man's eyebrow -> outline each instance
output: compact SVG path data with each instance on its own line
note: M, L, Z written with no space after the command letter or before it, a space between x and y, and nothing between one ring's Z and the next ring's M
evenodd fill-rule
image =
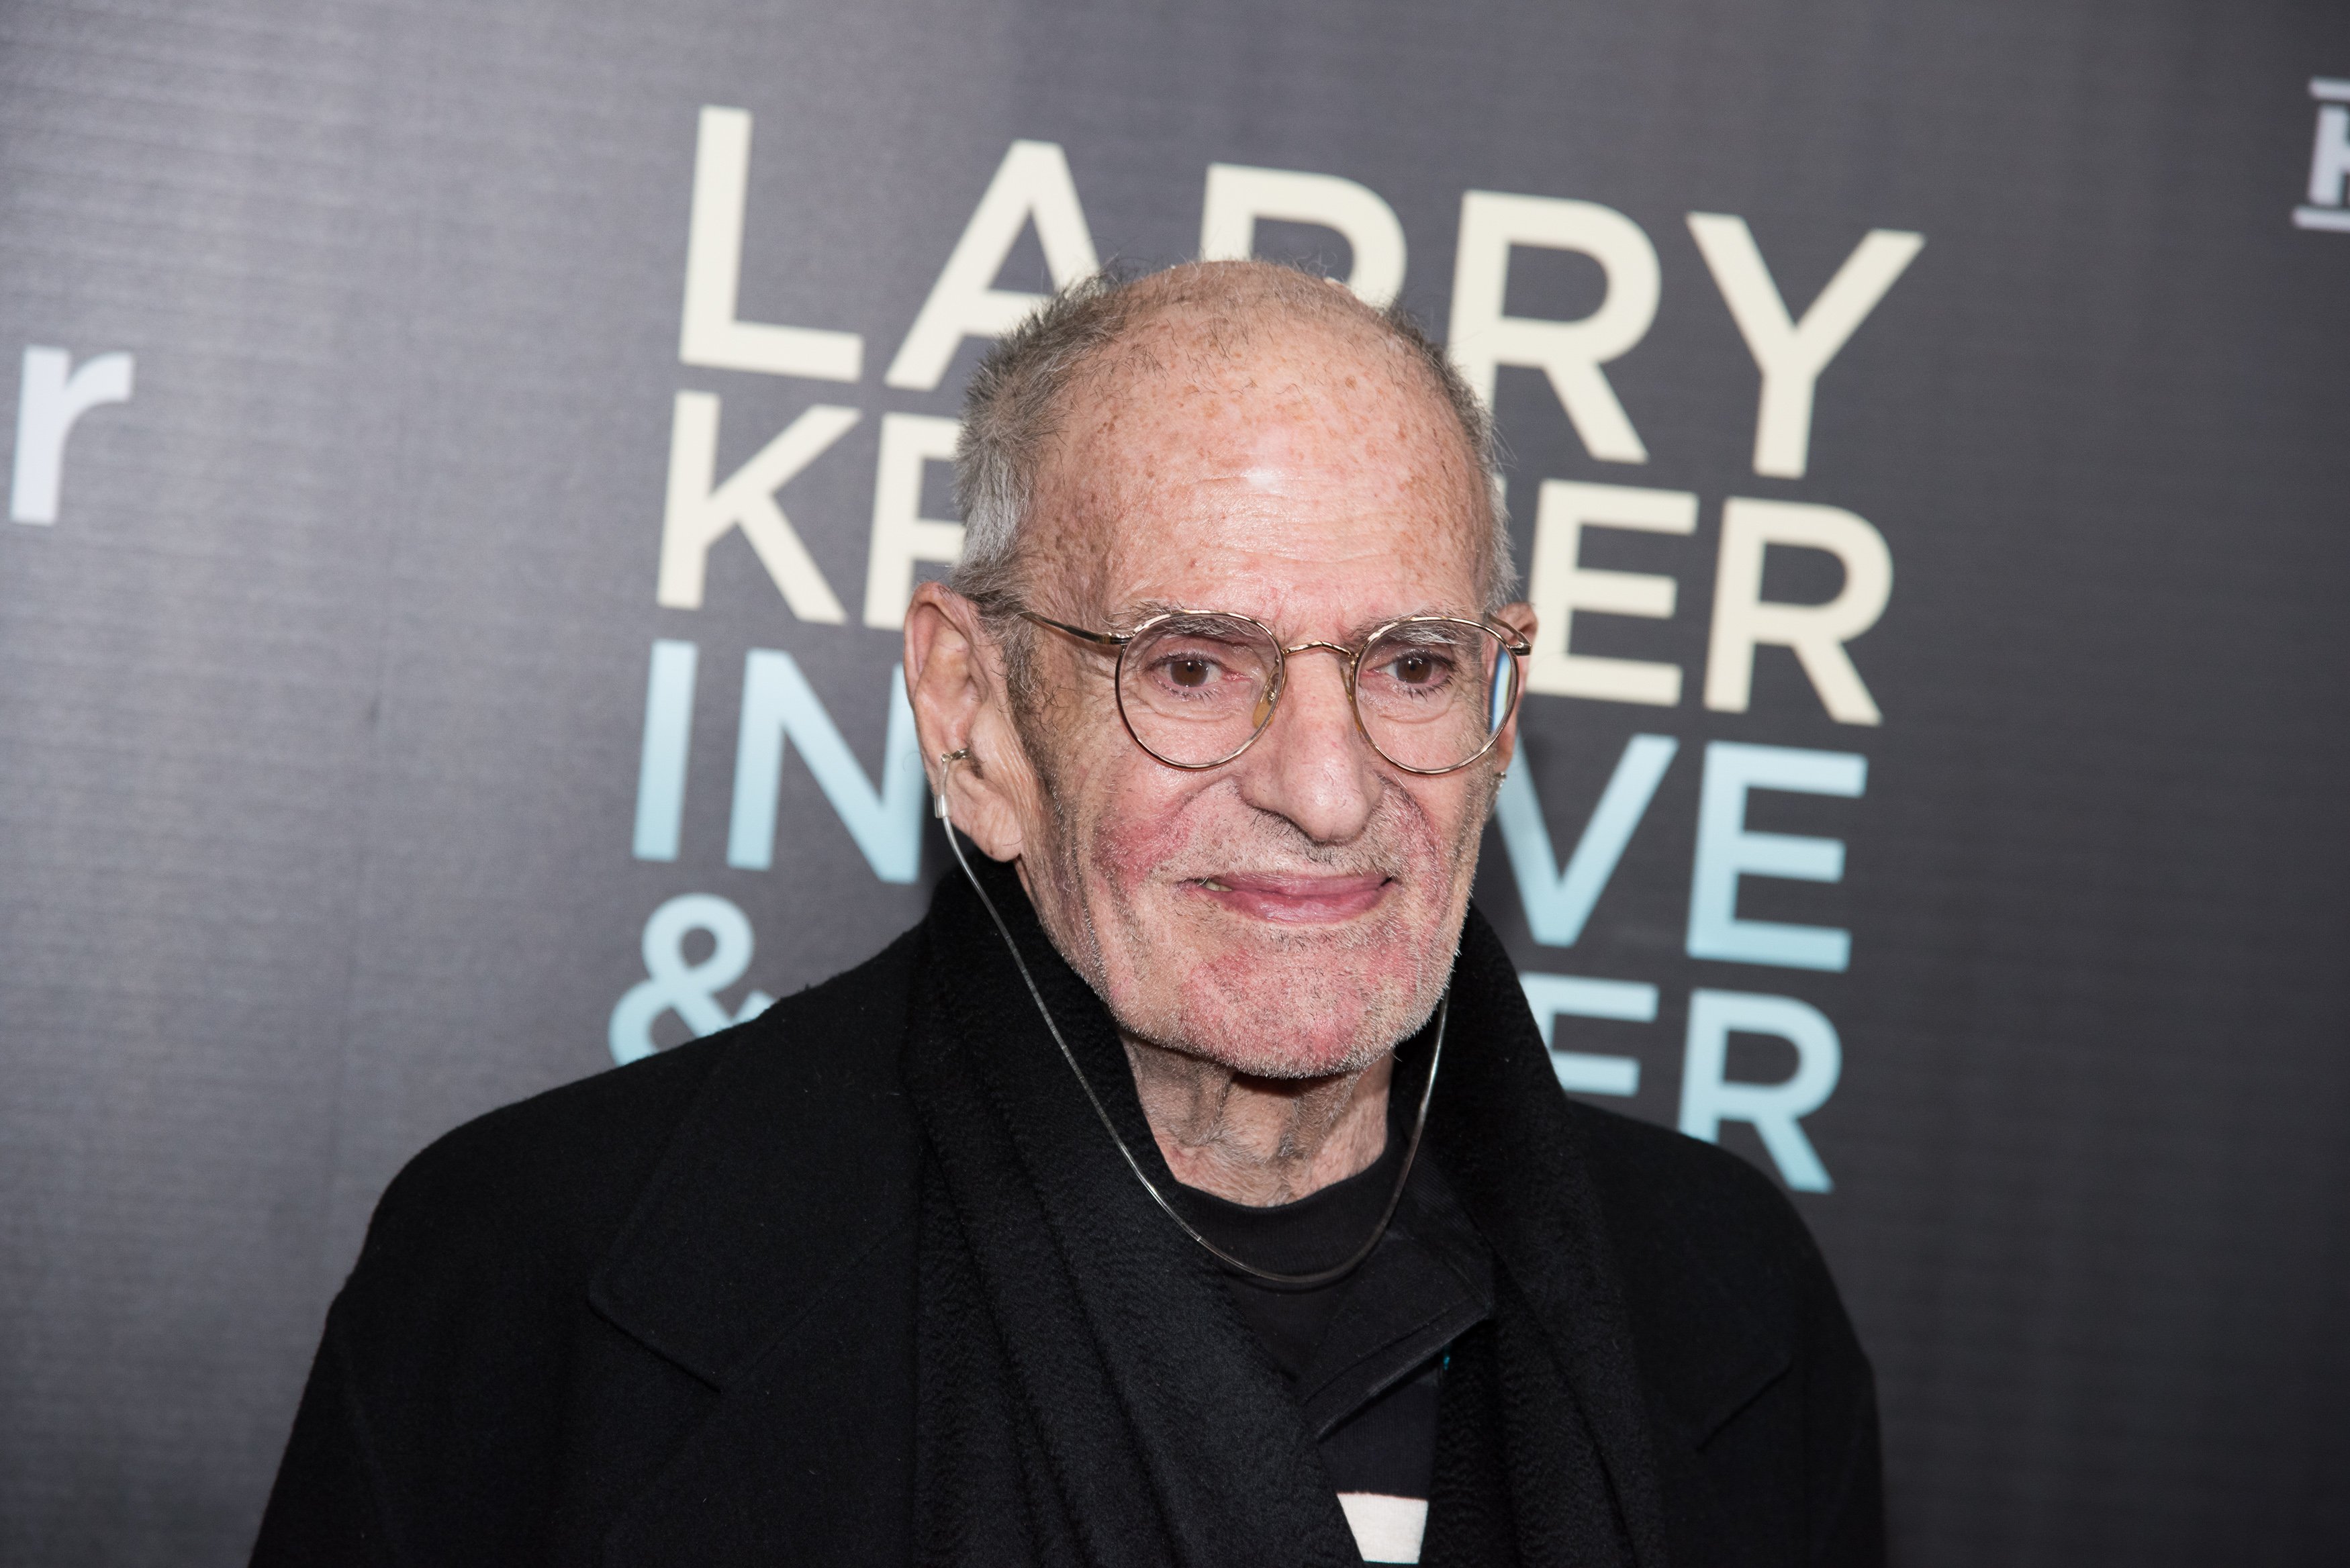
M1113 617L1113 624L1122 629L1130 630L1147 621L1164 617L1197 617L1225 614L1243 614L1211 604L1195 604L1159 598L1149 598L1135 602Z
M1165 599L1150 598L1138 601L1109 618L1108 625L1115 629L1127 632L1155 617L1177 615L1243 614L1209 604L1187 604ZM1347 628L1343 635L1348 644L1360 643L1378 628L1399 621L1432 618L1447 618L1482 623L1483 614L1432 605L1367 619ZM1288 639L1279 627L1270 623L1260 623L1268 625L1277 637L1284 638L1293 647L1297 639Z
M1404 639L1436 643L1443 640L1448 634L1439 628L1425 626L1416 626L1409 623L1436 619L1476 622L1478 618L1460 615L1444 611L1418 612L1402 619L1407 623L1398 628L1394 635ZM1352 634L1354 640L1362 641L1377 625L1388 623L1374 623L1373 627L1366 627Z

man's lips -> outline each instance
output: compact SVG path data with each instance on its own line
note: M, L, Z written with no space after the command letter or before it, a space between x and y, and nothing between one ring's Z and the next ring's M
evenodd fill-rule
M1379 904L1392 880L1384 875L1324 876L1248 873L1229 873L1193 879L1189 885L1232 911L1271 921L1301 924L1335 923L1353 919Z

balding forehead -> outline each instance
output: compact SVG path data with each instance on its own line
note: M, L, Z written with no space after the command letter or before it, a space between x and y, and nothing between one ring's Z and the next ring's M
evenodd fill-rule
M1386 319L1341 286L1263 264L1224 264L1176 269L1139 281L1128 288L1131 306L1118 336L1091 357L1076 379L1098 383L1119 376L1209 370L1257 356L1350 358L1449 410L1442 389Z
M1154 274L1126 286L1126 296L1135 315L1183 306L1205 312L1243 313L1262 308L1278 309L1301 317L1351 318L1373 326L1384 325L1381 315L1333 280L1316 277L1292 268L1260 261L1191 264Z
M1082 379L1074 381L1037 469L1031 539L1038 588L1052 585L1072 597L1072 612L1107 607L1105 574L1116 562L1167 549L1163 537L1131 537L1138 515L1162 516L1175 491L1203 498L1226 493L1238 504L1265 504L1263 487L1251 483L1253 470L1340 465L1353 468L1349 486L1368 508L1451 521L1474 580L1484 578L1484 472L1440 386L1378 320L1347 296L1340 309L1316 311L1279 296L1154 301L1148 316L1130 321ZM1339 293L1307 280L1315 292Z
M1479 471L1478 458L1440 384L1384 319L1343 288L1288 270L1253 266L1230 286L1202 287L1180 272L1155 275L1134 286L1138 306L1115 339L1100 348L1071 380L1044 453L1039 480L1066 459L1084 461L1101 423L1173 400L1203 420L1237 411L1231 403L1282 392L1322 401L1324 417L1341 423L1376 415L1447 450L1447 465Z
M1104 521L1081 504L1123 483L1148 485L1153 468L1171 471L1185 446L1230 437L1236 419L1292 421L1295 431L1351 428L1364 437L1346 461L1365 471L1440 481L1445 513L1461 505L1481 525L1479 579L1497 605L1515 580L1482 406L1433 343L1407 317L1369 308L1349 291L1307 273L1263 262L1192 263L1125 282L1090 278L1065 291L992 349L971 383L957 459L957 494L967 522L966 547L952 583L994 613L1043 588L1044 556L1068 554L1067 534Z

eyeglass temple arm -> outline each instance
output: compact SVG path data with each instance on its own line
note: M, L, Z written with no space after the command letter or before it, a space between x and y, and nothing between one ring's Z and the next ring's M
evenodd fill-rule
M1522 657L1529 655L1533 649L1531 640L1518 631L1505 624L1498 624L1489 613L1478 618L1476 623L1499 639L1509 651Z
M1132 635L1097 632L1062 622L1023 608L1017 612L1023 618L1104 648L1121 649L1132 640Z

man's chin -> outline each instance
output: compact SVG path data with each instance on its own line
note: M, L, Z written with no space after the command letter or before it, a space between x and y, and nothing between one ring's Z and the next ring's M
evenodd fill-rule
M1273 1083L1305 1082L1358 1074L1368 1068L1389 1047L1361 1044L1341 1053L1310 1058L1246 1054L1240 1060L1222 1063L1240 1077Z
M1186 987L1178 1031L1180 1048L1250 1076L1288 1080L1361 1071L1420 1025L1430 1009L1418 1004L1414 985L1389 976L1378 980L1326 971L1288 984L1257 982L1236 988L1194 984Z
M1426 1022L1446 977L1426 961L1440 952L1449 968L1451 943L1431 943L1401 908L1385 908L1367 919L1302 927L1235 916L1226 909L1207 922L1196 919L1174 924L1177 940L1149 943L1128 923L1111 929L1134 940L1102 953L1106 997L1129 1035L1253 1076L1291 1081L1361 1071Z

